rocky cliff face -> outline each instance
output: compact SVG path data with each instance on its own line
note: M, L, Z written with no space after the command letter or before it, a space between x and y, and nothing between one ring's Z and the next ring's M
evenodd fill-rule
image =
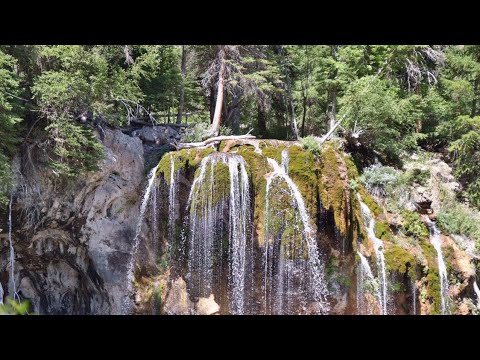
M139 130L131 136L116 130L106 129L103 144L105 148L105 157L99 165L99 170L69 182L60 182L53 172L45 166L45 156L38 144L30 147L15 161L17 186L13 206L13 230L12 237L16 257L14 278L18 295L31 301L33 312L44 314L119 314L125 295L127 266L131 257L132 241L137 223L141 196L145 180L144 147L161 146L176 136L170 130L149 128ZM8 237L4 229L0 243L0 280L7 295L13 296L13 286L8 280L10 271ZM147 143L150 138L154 139L152 144Z
M332 144L326 144L318 157L303 149L298 142L285 142L274 140L223 141L216 149L186 149L162 155L170 149L169 143L180 138L174 129L145 127L126 134L118 130L106 130L103 142L106 153L97 170L69 182L62 182L45 164L47 156L38 144L25 149L16 162L16 187L12 211L15 258L14 281L18 296L31 302L31 311L42 314L120 314L127 294L127 276L146 178L149 171L160 160L154 188L141 230L140 245L134 266L135 314L228 314L235 283L229 274L233 266L250 266L248 284L241 284L245 295L245 313L290 312L288 307L279 310L277 302L297 297L309 268L307 264L310 254L305 246L305 227L310 226L320 255L323 281L327 289L328 310L319 311L315 296L305 291L305 304L290 303L296 313L325 313L334 314L381 313L383 304L390 314L428 314L441 312L440 280L437 254L429 239L427 228L416 238L405 234L402 219L397 219L389 209L387 200L370 195L362 185L352 158ZM460 237L441 234L440 242L447 266L449 286L446 292L451 301L451 312L459 314L476 313L473 285L476 276L473 264L478 259ZM458 187L447 164L435 159L425 163L432 176L423 184L415 184L409 189L408 206L422 214L424 224L434 219L441 202L437 183L443 182L448 190L454 192ZM209 239L209 230L214 237L211 258L215 274L213 290L197 290L189 273L191 225L197 226L193 232ZM0 293L13 297L7 228L3 223L0 238ZM247 211L232 212L232 205L248 207L247 232L248 251L233 263L231 241L239 241L242 231L231 235L234 222ZM210 156L217 161L208 163L198 198L194 222L189 207L189 195L195 180L200 177L202 160ZM272 272L282 267L288 282L278 278L264 279L265 265L262 261L269 256L265 246L273 251ZM249 189L241 186L240 175L233 179L242 162L245 166ZM379 260L384 255L385 286L388 302L380 296L382 271ZM266 305L264 284L268 282L271 305ZM365 206L375 223L369 233ZM247 192L250 198L247 205L241 199ZM203 254L206 245L202 242L197 254ZM203 274L195 274L197 281L204 281ZM241 197L234 202L229 201L232 195ZM303 205L294 198L301 195ZM217 211L211 219L205 216ZM272 163L279 164L275 171Z

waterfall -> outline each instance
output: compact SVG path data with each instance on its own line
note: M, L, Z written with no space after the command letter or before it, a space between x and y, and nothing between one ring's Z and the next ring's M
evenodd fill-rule
M140 240L140 236L143 222L152 191L156 184L155 180L158 167L158 165L150 171L148 178L147 186L144 192L135 234L133 241L134 245L133 246L130 260L127 271L127 295L124 302L123 307L123 312L128 313L132 305L130 297L133 289L134 271L135 260Z
M283 150L281 154L281 166L286 174L288 174L289 159L289 155L288 148L287 148Z
M440 280L441 294L441 298L442 314L446 314L448 311L448 290L449 286L448 282L446 266L444 261L442 252L441 247L441 234L434 222L429 222L430 228L430 242L434 247L437 253L438 268Z
M268 162L273 171L267 179L266 192L266 208L264 254L263 304L265 313L284 314L306 309L307 302L315 306L314 313L326 313L329 309L326 297L328 292L323 277L323 267L321 263L317 246L315 233L310 224L310 218L299 189L285 171L288 167L288 152L284 151L282 155L282 167L274 160L268 157ZM302 240L299 245L292 241L285 243L276 238L269 242L270 223L275 214L270 215L270 198L274 182L279 186L280 191L287 191L289 197L292 201L292 206L295 210L294 224L286 224L284 228L291 227L294 231L301 230ZM279 185L283 183L287 185L286 190Z
M13 299L20 302L20 298L17 292L15 280L15 254L12 237L12 214L13 192L10 197L9 205L8 210L8 237L10 253L9 259L10 265L9 284L8 293L13 295Z
M170 175L169 198L168 222L168 234L169 234L168 238L170 248L174 243L175 232L176 210L176 191L177 193L176 186L176 178L174 162L174 157L172 153L170 156Z
M157 201L158 193L157 186L153 186L152 193L152 215L153 219L152 224L152 237L153 237L152 241L153 253L155 257L155 261L158 253L158 241L159 243L158 234L158 226L157 221L158 223L157 214Z
M357 194L359 202L361 206L361 211L365 226L369 237L373 244L377 260L378 274L381 292L380 301L382 312L383 315L387 315L387 300L388 302L387 293L387 283L385 263L384 252L384 246L382 240L376 237L374 230L375 226L375 220L370 210L366 204L362 202L360 195L361 194Z
M214 291L222 297L222 279L228 278L229 292L229 306L231 314L244 314L246 309L245 302L248 290L246 286L253 277L253 261L250 255L250 250L252 246L251 235L250 187L244 159L238 155L222 153L214 153L202 159L198 175L192 184L187 207L190 207L188 270L187 279L195 295L201 297L209 297ZM222 181L228 171L229 181L229 191L222 191ZM229 267L227 276L223 267L224 258L228 258ZM224 228L226 217L228 217L228 228ZM228 248L223 242L228 239ZM217 298L216 302L223 300Z
M359 314L364 313L369 314L373 314L373 310L370 303L366 300L366 293L376 293L380 306L382 303L382 297L380 289L374 277L367 259L359 252L356 253L359 255L361 261L358 265L357 282L357 310Z
M475 283L474 281L473 286L477 299L477 307L480 307L480 290L476 282Z
M414 279L412 279L412 293L413 311L413 315L415 315L417 314L416 305L416 283Z
M3 288L1 284L1 281L0 284L0 305L3 305L4 292Z

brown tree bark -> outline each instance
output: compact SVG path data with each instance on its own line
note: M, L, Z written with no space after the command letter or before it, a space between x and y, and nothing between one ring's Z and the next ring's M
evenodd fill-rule
M185 79L186 63L186 52L185 45L182 45L182 51L181 72L181 76L182 80L180 97L179 102L178 112L176 122L177 124L181 124L184 104L184 87L185 87L184 83Z
M305 95L303 98L303 114L302 118L301 133L301 137L304 137L305 135L305 124L307 109L307 99Z

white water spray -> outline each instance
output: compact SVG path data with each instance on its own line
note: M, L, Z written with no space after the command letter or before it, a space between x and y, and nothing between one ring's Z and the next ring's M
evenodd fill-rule
M473 286L477 299L477 307L480 307L480 290L476 282L475 283L474 281Z
M387 281L385 263L384 252L384 245L382 240L376 237L374 229L375 227L375 220L370 210L366 204L362 202L360 195L361 194L357 194L357 196L361 206L361 211L362 215L368 235L373 244L377 260L377 264L379 276L378 275L381 290L380 297L380 302L383 315L387 315L387 300L388 302L387 293Z
M284 310L284 301L281 295L286 287L286 300L288 301L290 295L294 296L296 294L290 294L290 282L293 282L293 278L303 277L308 274L302 273L299 268L307 270L310 276L310 284L306 286L308 290L312 292L313 300L321 314L328 312L329 308L326 297L328 293L326 284L323 278L323 267L320 261L316 240L315 233L310 224L310 218L301 194L298 188L291 178L287 175L286 170L288 167L288 151L282 152L282 167L274 159L268 158L268 163L272 167L273 171L267 179L266 192L266 225L264 259L264 311L267 311L267 307L268 299L272 304L272 300L268 298L267 289L272 287L272 274L269 274L272 270L271 262L273 261L275 248L268 241L270 205L270 193L274 179L279 179L283 181L287 184L290 195L296 206L303 229L303 235L307 250L308 258L305 269L302 265L297 269L294 264L290 264L283 252L280 254L277 295L275 300L276 306L276 311L282 313ZM269 289L270 298L274 296L272 293L274 289Z
M169 219L168 223L169 239L169 246L173 246L172 245L174 241L175 232L176 210L176 177L175 170L174 157L172 153L170 156L170 175L169 198Z
M215 283L221 283L220 279L223 273L222 258L224 254L222 224L223 213L226 205L226 196L228 196L228 214L229 268L228 283L231 291L229 300L230 314L244 314L248 279L253 279L253 261L249 256L248 248L252 244L247 242L250 237L251 214L250 205L250 193L249 182L245 160L239 155L220 153L214 153L202 159L198 176L194 180L190 193L187 207L190 207L189 246L188 264L189 272L187 276L191 285L195 287L199 296L207 297L213 292ZM215 174L220 164L228 166L230 188L228 194L220 194Z
M133 240L134 245L133 245L130 262L128 266L127 275L127 288L126 297L123 306L123 312L128 313L130 309L132 304L130 296L132 295L134 275L134 267L137 253L140 241L140 236L143 222L147 208L149 203L150 197L152 190L156 184L155 180L157 171L159 164L150 171L148 178L147 186L144 193L142 201L134 239Z
M429 222L430 228L430 242L434 247L437 253L438 268L440 280L441 292L441 300L442 314L447 314L448 310L448 304L449 300L448 295L448 289L449 287L446 266L443 257L441 246L441 234L439 230L434 222Z
M382 303L382 295L377 283L374 277L367 259L359 252L357 252L361 260L359 265L357 279L357 310L359 314L363 312L367 314L373 314L373 310L366 301L365 294L371 292L375 292L377 296L380 306Z

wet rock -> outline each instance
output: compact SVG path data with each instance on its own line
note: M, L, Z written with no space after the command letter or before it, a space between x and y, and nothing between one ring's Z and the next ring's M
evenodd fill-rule
M186 283L183 278L180 277L171 284L171 287L166 299L164 307L164 313L171 315L183 315L190 314L193 305L188 296Z
M197 314L202 315L211 315L217 313L220 309L219 305L215 302L213 293L207 298L200 298L197 304L196 303L196 308Z

